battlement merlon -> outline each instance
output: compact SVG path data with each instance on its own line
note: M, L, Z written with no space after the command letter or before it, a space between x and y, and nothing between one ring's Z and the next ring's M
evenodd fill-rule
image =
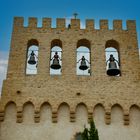
M116 30L122 30L122 20L114 20L113 23L113 29Z
M100 29L103 30L108 30L108 20L100 20Z
M45 29L51 29L51 22L52 22L51 18L43 18L42 21L42 27Z
M136 21L134 20L127 20L126 22L127 26L127 30L133 31L136 32Z
M28 21L28 27L31 28L36 28L37 26L37 18L31 17L30 17Z
M94 26L94 20L90 19L87 19L86 22L86 29L89 30L94 30L95 26L94 28L95 24Z
M66 26L65 19L61 18L58 18L57 21L57 28L60 29L65 29L65 24Z
M22 17L15 17L14 20L14 29L23 28L24 28L24 20L24 18ZM68 28L66 26L66 19L64 18L57 18L56 21L56 29L64 29ZM126 21L127 29L125 29L125 30L133 32L136 32L136 21L134 20L128 20ZM42 21L42 28L45 29L51 29L52 27L52 19L50 18L43 18ZM28 22L28 26L26 27L25 28L39 28L37 27L38 19L33 17L29 17ZM80 19L71 19L70 26L71 24L71 29L80 29ZM122 20L113 20L113 30L123 30L122 25ZM87 19L86 22L85 28L88 30L93 30L95 29L94 24L94 20L90 19ZM100 29L97 30L109 30L109 27L108 20L100 20Z

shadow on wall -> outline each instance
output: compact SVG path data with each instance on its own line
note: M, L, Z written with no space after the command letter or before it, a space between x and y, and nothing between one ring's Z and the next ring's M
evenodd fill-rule
M121 123L123 126L123 108L118 104L116 104L112 106L111 111L111 123ZM86 124L88 121L88 112L87 107L85 104L81 103L76 106L75 114L77 123L79 121L80 123L84 120ZM34 123L34 105L30 102L28 102L24 104L23 111L23 124L24 122L25 121L29 121ZM48 103L43 103L40 109L40 121L50 121L51 123L52 117L52 109L50 104ZM65 120L70 121L70 108L68 104L66 103L62 103L58 108L58 123L60 120L60 122ZM97 104L94 109L93 112L93 117L96 123L103 123L105 124L104 118L105 114L105 110L103 106L101 104ZM13 119L16 123L16 105L14 102L10 102L6 105L5 112L5 121L8 119ZM135 121L134 117L137 117L138 120L138 115L140 118L140 109L138 106L134 105L130 107L129 115L130 117L130 123L134 124L133 123L133 121Z
M70 110L68 105L64 103L59 106L58 111L58 122L56 123L52 123L52 111L51 107L48 103L44 103L41 107L40 116L40 123L34 123L34 105L28 102L24 105L23 112L23 122L21 123L16 123L16 105L13 103L9 103L6 108L5 114L5 118L4 122L1 123L1 129L2 139L9 140L7 139L13 140L17 139L26 140L26 139L35 140L39 139L42 140L46 139L55 140L61 139L62 140L75 140L74 136L75 136L76 133L81 132L84 128L84 126L88 127L89 126L87 122L88 117L87 110L86 106L83 104L79 104L76 108L76 122L70 122L69 117L70 119ZM126 138L127 140L134 139L140 139L139 130L140 130L140 126L139 122L140 118L140 109L136 106L132 106L130 109L130 125L126 127L123 123L123 112L122 108L118 105L114 105L112 108L111 115L111 123L110 125L106 125L104 120L104 116L105 112L103 106L97 104L93 112L93 117L97 128L99 133L99 136L100 140L113 140L111 139L118 140L114 137L121 139L119 140L123 140Z

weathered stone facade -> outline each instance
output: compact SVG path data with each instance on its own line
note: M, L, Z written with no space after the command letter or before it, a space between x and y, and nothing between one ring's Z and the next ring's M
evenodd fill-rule
M97 128L99 125L99 130L100 140L110 140L119 138L120 140L129 139L139 140L140 136L139 132L140 126L136 126L140 119L140 63L139 59L136 26L135 21L131 20L127 20L127 29L122 30L122 20L113 20L113 30L109 29L107 20L100 20L100 29L94 29L94 20L86 20L86 29L80 29L80 19L71 19L71 27L69 30L65 24L65 19L57 19L57 23L56 28L51 28L51 18L43 18L42 27L37 27L37 18L29 18L29 25L26 27L23 26L24 19L20 17L15 17L14 22L13 31L12 35L7 76L3 83L2 94L0 104L0 134L1 140L13 140L18 139L23 140L27 139L54 140L73 140L76 132L81 131L84 125L87 124L86 118L89 120L94 117L97 122ZM80 76L76 75L76 48L82 45L87 46L91 52L91 76ZM114 47L119 51L121 76L108 76L106 72L105 47ZM62 53L62 75L50 75L50 54L52 41L57 44L61 41ZM35 75L27 75L25 71L26 67L26 60L29 42L32 45L36 45L37 40L39 48L38 65L38 73ZM114 106L119 108L122 112L122 119L117 119L118 123L117 125L111 126L113 113L116 117L118 113L112 110ZM130 112L136 113L136 124L131 126L130 119L131 117ZM43 118L44 124L42 120L41 112L45 112L47 109L49 113L45 119L50 121L47 124ZM6 114L9 114L11 121L6 121ZM26 117L26 113L34 117L34 121L32 121L31 117ZM97 111L100 117L95 117ZM122 120L123 125L119 126ZM46 105L46 110L42 107ZM61 118L65 121L61 123ZM83 108L77 111L79 107ZM130 109L135 107L134 111ZM30 109L24 109L28 107ZM78 115L80 119L78 121ZM24 119L27 120L28 124Z

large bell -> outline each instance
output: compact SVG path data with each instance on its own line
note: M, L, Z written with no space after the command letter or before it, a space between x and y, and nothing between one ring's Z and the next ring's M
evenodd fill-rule
M86 66L86 61L85 60L81 60L81 65L79 67L80 70L87 70L88 68L87 64Z
M52 62L51 67L52 69L56 69L56 70L61 68L61 64L60 66L59 61L58 59L53 59L53 64Z
M117 65L116 62L118 63L119 66L119 62L115 59L111 53L110 58L107 60L107 63L109 61L109 66L108 67L107 73L109 76L115 76L117 75L120 74L120 70L117 68ZM116 61L116 62L115 61Z
M56 51L55 54L51 60L53 59L53 63L51 64L51 68L56 70L61 68L61 65L59 63L59 58L60 60L58 53Z
M36 64L35 55L33 51L32 51L30 55L30 57L28 61L29 64L32 65Z
M109 65L109 69L108 67L107 74L110 76L115 76L121 73L120 72L120 71L117 67L116 62L110 62Z

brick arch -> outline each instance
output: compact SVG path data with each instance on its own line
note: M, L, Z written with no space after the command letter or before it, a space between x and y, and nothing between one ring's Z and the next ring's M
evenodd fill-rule
M30 104L34 107L32 108L35 108L35 104L31 101L26 101L25 103L24 101L23 108L28 104Z
M135 107L139 109L140 111L140 106L136 104L132 104L129 108L129 112L131 108Z
M79 46L84 46L88 48L89 50L91 45L90 41L84 38L85 39L82 39L78 40L77 44L77 48L81 47Z
M41 111L41 108L45 105L49 105L51 108L52 110L52 108L51 104L47 101L43 101L45 102L41 103L39 107Z
M55 47L53 46L59 46L62 50L62 41L59 39L53 39L51 42L51 48Z
M104 110L105 112L105 107L103 103L98 103L94 105L93 109L94 111L97 106L101 106Z
M13 104L17 107L17 105L15 101L11 100L9 101L4 105L4 109L6 109L7 106L12 103Z
M119 52L119 45L118 41L117 41L113 39L109 40L107 40L105 46L105 48L113 47L114 48Z
M81 105L85 106L85 107L87 110L88 112L88 106L85 104L87 103L82 102L78 103L75 107L75 111L79 105Z
M33 45L38 46L39 46L39 41L36 39L30 39L29 41L28 39L27 46L28 48Z
M67 102L63 102L58 105L58 109L57 110L59 110L59 108L63 105L69 106L68 107L70 111L70 106Z
M111 107L111 111L113 107L117 106L121 108L123 112L124 110L124 109L121 104L118 103L114 103Z

